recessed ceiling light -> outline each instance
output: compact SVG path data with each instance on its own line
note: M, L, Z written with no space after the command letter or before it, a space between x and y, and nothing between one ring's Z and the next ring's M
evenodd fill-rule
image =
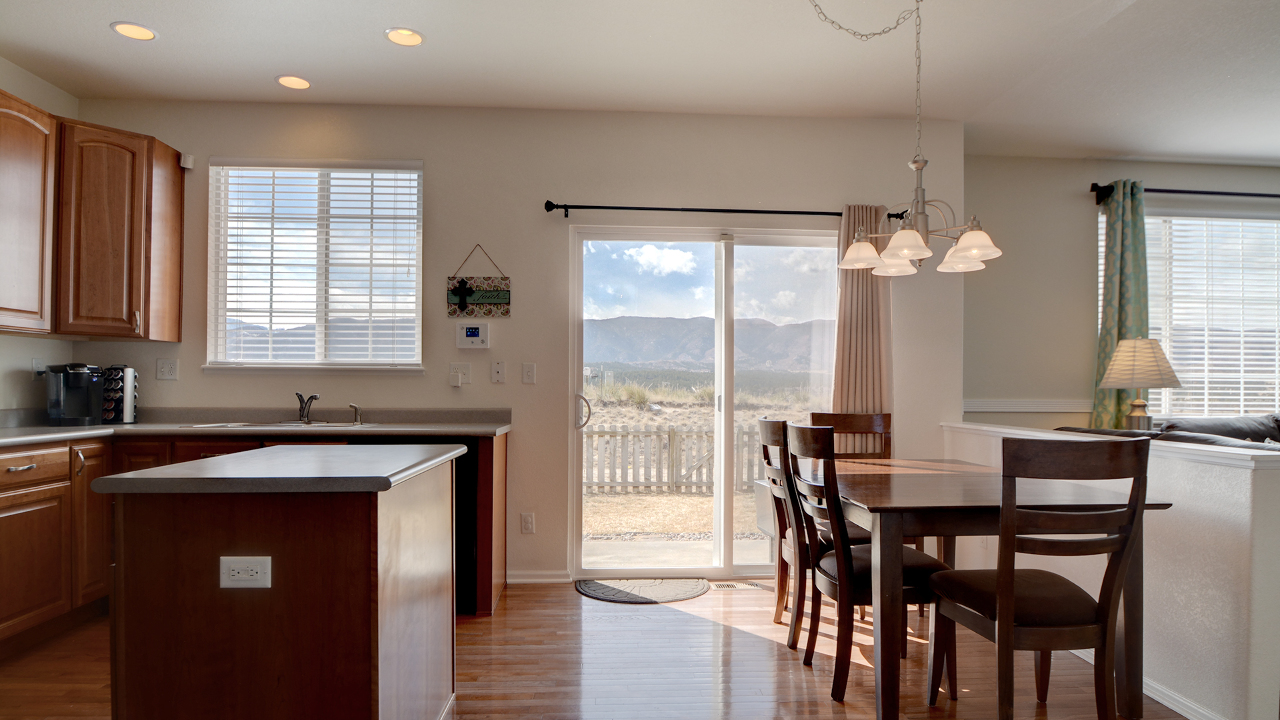
M306 80L297 76L283 75L276 78L277 82L288 88L299 90L310 88L310 83Z
M422 36L415 31L407 28L392 28L387 30L385 34L390 41L398 45L405 46L415 46L420 45L423 41Z
M153 39L157 36L153 31L136 23L121 21L111 23L111 28L120 34L126 37L137 40L148 41Z

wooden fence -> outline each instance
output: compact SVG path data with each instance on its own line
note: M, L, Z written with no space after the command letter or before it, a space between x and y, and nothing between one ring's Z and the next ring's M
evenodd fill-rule
M599 425L583 427L583 491L590 493L676 493L711 494L713 490L715 461L714 433L711 428ZM735 492L751 491L755 481L761 477L759 434L757 425L735 427L734 442Z

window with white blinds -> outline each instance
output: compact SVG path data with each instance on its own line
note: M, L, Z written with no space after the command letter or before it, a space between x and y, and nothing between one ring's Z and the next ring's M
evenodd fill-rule
M1183 387L1176 389L1150 389L1149 408L1154 414L1203 416L1269 413L1280 410L1280 221L1269 220L1147 216L1146 226L1149 285L1149 336L1160 341Z
M210 274L209 365L420 366L421 306L420 240L421 236L421 171L404 169L265 167L210 165Z

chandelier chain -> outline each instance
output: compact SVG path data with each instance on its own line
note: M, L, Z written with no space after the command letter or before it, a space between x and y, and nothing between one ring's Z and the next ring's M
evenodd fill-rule
M920 9L922 0L916 0L916 6L913 11L915 16L915 54L916 76L915 101L915 123L916 139L915 158L919 160L922 156L921 143L921 18Z
M919 0L917 0L917 7L902 12L898 17L894 25L888 26L877 32L864 33L844 26L827 15L816 0L809 0L819 18L837 30L845 32L862 41L867 41L876 37L885 35L895 30L915 14L917 18L917 29L919 24L918 15Z

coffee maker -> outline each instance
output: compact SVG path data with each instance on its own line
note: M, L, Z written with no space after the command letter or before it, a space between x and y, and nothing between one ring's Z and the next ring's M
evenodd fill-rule
M47 387L47 403L50 426L78 426L101 425L103 417L103 375L100 367L79 363L68 363L63 365L48 366L45 372Z

